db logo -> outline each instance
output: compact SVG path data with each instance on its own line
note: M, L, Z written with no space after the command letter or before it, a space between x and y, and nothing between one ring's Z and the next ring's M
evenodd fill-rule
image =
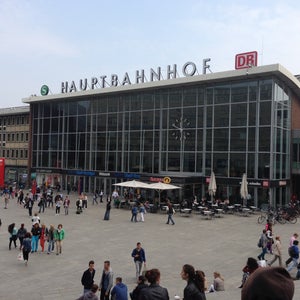
M248 68L253 66L257 66L257 57L258 55L256 51L252 51L254 52L250 52L238 54L235 57L235 69L239 69Z
M169 177L164 177L163 179L163 183L167 184L171 183L171 178Z

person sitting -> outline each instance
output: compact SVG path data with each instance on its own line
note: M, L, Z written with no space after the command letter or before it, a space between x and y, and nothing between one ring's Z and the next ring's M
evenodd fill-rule
M225 291L223 290L225 290L224 285L224 279L219 272L214 272L214 279L213 283L210 287L209 292Z

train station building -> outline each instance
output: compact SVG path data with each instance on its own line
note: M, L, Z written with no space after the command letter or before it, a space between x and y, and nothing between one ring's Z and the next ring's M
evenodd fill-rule
M137 179L145 182L166 181L184 188L173 191L171 197L174 201L191 198L195 195L200 198L206 194L210 175L214 170L217 184L217 197L224 199L230 197L235 201L239 196L239 189L243 173L247 173L249 193L255 204L268 203L280 205L288 202L292 193L300 193L296 184L300 171L300 119L300 83L298 79L279 64L268 65L215 73L196 75L195 64L189 62L182 67L183 77L177 77L177 65L169 66L165 76L161 76L161 69L151 70L146 76L144 71L137 71L134 80L126 73L121 81L116 75L95 77L90 81L84 80L61 83L60 93L54 95L34 96L22 100L30 105L31 123L30 169L32 178L36 178L38 184L47 184L77 187L81 190L90 192L96 189L103 189L105 193L111 193L114 183L132 179Z

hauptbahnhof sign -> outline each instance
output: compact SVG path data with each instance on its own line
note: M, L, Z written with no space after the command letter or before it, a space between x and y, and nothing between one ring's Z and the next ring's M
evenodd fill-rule
M147 74L147 77L144 69L135 71L135 76L130 76L127 71L123 76L119 76L116 74L111 74L110 76L104 75L97 77L92 77L89 81L87 78L81 79L76 83L75 81L65 81L61 83L61 93L70 93L80 91L84 91L88 89L92 89L112 87L122 86L134 84L138 84L146 82L148 77L150 82L176 78L179 76L179 69L176 63L172 65L168 65L166 70L163 75L161 66L155 70L151 68ZM188 77L193 76L197 73L199 74L196 64L193 62L187 62L182 66L181 71L183 76ZM210 57L205 59L203 59L202 74L206 74L206 70L210 67L207 63L210 61Z

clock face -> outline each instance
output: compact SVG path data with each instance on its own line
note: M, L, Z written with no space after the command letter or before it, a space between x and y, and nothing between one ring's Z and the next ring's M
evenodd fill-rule
M172 128L174 129L171 134L177 140L183 141L187 139L190 135L190 133L186 130L188 129L190 125L190 121L186 118L181 117L175 119L174 123L172 123Z

